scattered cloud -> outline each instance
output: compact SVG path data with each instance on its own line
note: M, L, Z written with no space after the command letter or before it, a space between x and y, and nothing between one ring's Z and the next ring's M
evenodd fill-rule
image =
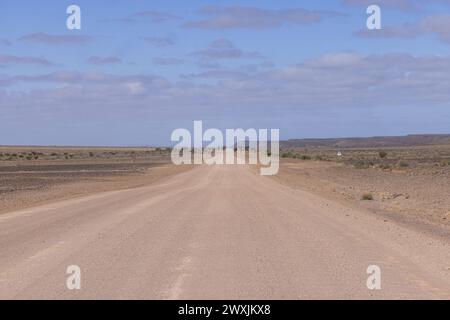
M141 11L124 17L102 19L98 21L102 22L111 23L134 24L140 21L155 23L162 23L170 21L175 21L182 20L182 18L178 16L165 12L154 10L149 10L145 11Z
M431 16L424 19L420 25L420 29L421 29L425 32L436 34L442 42L450 43L450 15L437 15L435 16Z
M367 7L371 5L376 4L381 7L392 8L398 9L404 11L413 11L417 10L417 1L413 0L378 0L375 2L372 0L343 0L342 2L347 5L354 5L363 6Z
M210 69L207 71L185 75L182 76L185 78L223 78L249 78L253 73L253 75L263 70L267 70L275 67L275 62L267 60L259 63L255 63L245 64L232 68L227 68L222 65L218 63L213 63L206 65L199 64L197 65L203 69Z
M259 66L263 68L271 68L275 67L275 63L273 61L267 60L262 62L261 62Z
M303 25L320 22L323 18L333 16L341 16L342 14L332 11L310 10L300 8L292 9L275 10L263 9L255 7L233 6L228 7L208 6L200 10L200 13L208 17L202 20L189 21L182 25L186 28L213 29L231 29L236 28L263 29L280 27L287 24L296 25Z
M100 22L111 23L119 23L128 24L132 24L136 22L136 19L134 19L130 17L126 17L122 18L110 18L97 20Z
M97 89L100 95L108 92L103 90L107 88L109 90L119 90L124 88L128 88L133 85L139 84L143 86L146 85L147 91L151 87L161 89L168 86L168 81L161 77L153 75L115 75L106 73L92 72L86 72L86 73L70 71L59 71L40 75L17 75L7 78L3 78L3 85L9 86L19 82L34 83L53 83L59 85L74 86L78 87L91 88L94 93Z
M95 65L99 65L116 64L120 63L123 61L119 58L114 56L104 57L92 56L88 58L88 63Z
M55 35L39 32L41 33L35 33L29 34L22 36L19 40L23 41L54 45L81 44L85 44L92 40L92 37L84 35Z
M73 95L76 100L81 90L83 99L89 99L90 104L115 105L119 104L126 108L131 105L164 107L170 105L195 107L206 105L214 109L230 106L249 106L271 108L285 107L306 108L342 108L346 107L365 108L380 106L429 108L429 106L447 105L450 100L450 75L447 71L450 67L450 57L432 56L415 56L403 53L372 55L345 52L325 55L299 64L276 68L262 69L249 68L213 70L183 77L185 81L169 81L163 77L152 75L115 75L100 73L57 72L36 76L17 75L10 77L0 76L0 84L7 88L21 82L31 83L50 83L56 86L44 90L24 92L23 94L45 102L50 101L55 106L66 103L68 96ZM59 97L61 86L65 87L63 98Z
M223 69L221 70L213 70L184 76L184 78L191 79L197 78L212 79L229 79L238 80L247 79L250 77L249 76L246 72L237 70L231 70Z
M0 45L3 46L11 46L12 44L13 43L9 40L5 38L0 38Z
M200 57L202 59L207 60L234 59L239 59L243 58L252 59L263 59L264 57L259 53L255 51L248 52L242 50L238 48L230 41L226 39L222 38L214 41L205 49L192 52L191 55Z
M199 59L196 64L199 68L206 69L221 69L222 67L222 66L219 62L215 61L207 60L203 59Z
M158 57L154 57L152 60L153 64L158 65L180 65L184 63L185 62L181 59L176 58Z
M171 38L167 37L143 37L143 40L148 43L156 47L163 47L172 46L175 44L173 40Z
M419 36L423 33L417 25L407 23L400 26L386 26L379 30L369 30L366 28L360 30L355 33L357 36L367 38L415 38Z
M150 11L144 11L138 12L132 15L132 17L138 18L142 19L147 20L153 23L160 23L168 21L176 20L180 20L181 18L175 15L168 13L159 11L155 11L154 10Z
M375 38L415 38L419 36L430 34L436 35L442 42L450 43L450 15L436 15L427 17L418 23L416 24L404 24L400 26L387 26L380 30L371 30L363 29L356 32L356 35L360 37Z
M423 9L425 6L436 5L450 5L450 1L448 0L387 0L379 0L375 1L371 0L342 0L342 3L348 5L352 5L368 7L370 5L376 4L383 8L397 9L397 10L405 12L416 12Z
M36 57L25 56L5 55L0 55L0 64L32 64L46 66L53 66L54 64L48 60L44 58Z

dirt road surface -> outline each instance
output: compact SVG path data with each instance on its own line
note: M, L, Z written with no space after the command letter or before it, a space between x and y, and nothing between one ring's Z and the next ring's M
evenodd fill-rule
M97 194L53 203L0 215L0 299L33 299L232 299L390 299L450 299L450 241L446 238L433 237L360 210L352 209L301 190L296 190L280 184L271 178L260 176L253 167L235 166L200 166L145 187ZM381 269L381 290L369 290L366 285L368 265L378 265ZM81 290L69 290L66 286L68 265L78 265L81 270Z

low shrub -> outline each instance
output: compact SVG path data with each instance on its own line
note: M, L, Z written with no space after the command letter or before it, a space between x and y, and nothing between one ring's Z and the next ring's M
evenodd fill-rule
M410 167L408 166L410 165L406 162L402 161L398 163L399 167L404 168Z
M317 156L314 156L314 160L318 161L322 161L323 159L323 157L319 155L315 155Z
M371 163L367 161L363 160L358 160L354 162L353 165L356 169L366 169L370 167L371 165Z
M373 195L369 193L366 193L362 195L361 199L365 201L370 201L374 200L374 199Z

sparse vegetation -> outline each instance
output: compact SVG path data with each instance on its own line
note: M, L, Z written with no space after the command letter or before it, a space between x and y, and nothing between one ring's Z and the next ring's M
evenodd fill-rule
M323 159L323 157L319 155L315 155L314 158L314 160L318 161L322 161Z
M180 172L188 169L179 167L173 168L166 165L171 163L169 156L156 153L153 148L103 148L87 147L83 148L65 147L34 147L2 146L0 150L0 210L10 209L10 206L29 204L50 199L58 199L61 195L61 190L68 190L64 195L70 196L75 192L88 194L93 190L108 190L121 186L134 186L146 184L161 175L158 170L147 175L147 169L162 166L167 167L164 172ZM109 151L117 152L116 156L110 156ZM135 157L129 156L134 149ZM79 183L83 183L83 188L79 188ZM53 192L56 185L58 192ZM149 158L148 150L152 156Z
M294 153L290 151L289 151L281 154L281 157L284 158L300 159L303 160L312 160L312 156L308 155Z
M30 149L27 147L0 147L0 161L21 161L38 160L43 161L47 160L56 161L60 161L80 159L90 159L93 161L98 161L102 159L113 159L111 158L128 159L132 158L136 160L143 159L148 160L149 155L161 157L167 157L171 154L164 151L172 149L166 148L161 148L157 153L156 148L112 148L75 148L53 147L47 147L40 150Z
M374 200L374 198L372 194L370 193L366 193L362 195L361 199L365 201L370 201Z
M398 147L382 146L345 148L341 146L335 146L328 148L322 146L310 147L307 153L304 147L295 148L291 147L282 149L280 153L287 152L295 154L310 154L315 160L318 155L325 161L312 164L306 162L290 163L280 167L281 175L286 182L293 186L300 187L313 192L332 194L338 197L342 195L343 199L353 199L366 204L377 203L377 207L372 209L389 211L401 214L406 213L432 221L442 223L442 217L448 213L445 223L450 226L450 200L448 196L450 188L450 143L443 145L421 146L402 146ZM342 156L337 156L338 151L342 151ZM365 191L373 197L367 195L363 197Z
M370 163L368 161L362 160L358 160L354 162L353 165L356 169L366 169L370 167Z
M381 151L378 153L380 158L382 159L386 158L387 154L387 152L383 151Z
M450 166L450 160L443 160L442 162L441 160L441 165L442 167L449 166Z
M409 163L408 163L404 161L400 161L398 165L400 168L407 168L409 167Z

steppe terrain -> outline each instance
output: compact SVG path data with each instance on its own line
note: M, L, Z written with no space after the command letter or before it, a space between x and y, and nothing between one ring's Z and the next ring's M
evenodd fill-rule
M322 140L293 140L298 144L308 144L309 147L289 147L293 142L284 142L280 151L281 161L280 171L274 179L287 186L312 192L326 198L338 200L368 209L377 214L403 221L422 222L450 226L450 144L400 147L382 147L346 148L330 147L336 141ZM124 189L146 185L165 177L191 169L191 166L175 166L171 164L169 148L87 148L62 147L0 147L0 213L57 200L82 196L97 192ZM356 143L364 146L383 143L376 139L353 142L354 140L339 140L338 145L352 146ZM418 142L431 141L442 142L445 135L438 138L420 138ZM388 139L383 144L389 145L405 141L398 138L392 141ZM409 138L409 144L414 142Z
M398 220L430 223L450 226L450 145L428 145L428 146L373 148L346 148L342 149L314 148L285 148L281 151L282 163L279 174L275 178L280 182L289 186L313 192L325 197L342 200L367 208L379 215L385 215Z
M176 167L171 164L168 148L84 148L62 147L0 147L0 213L52 201L82 196L102 191L117 190L146 185L164 177L190 169L187 167Z
M450 299L450 231L448 223L449 167L448 162L449 146L434 146L413 147L340 149L283 147L280 172L274 177L261 176L254 165L172 166L166 149L140 148L135 149L81 148L3 148L0 163L0 178L2 182L0 225L0 299L345 299ZM67 266L78 265L81 270L81 290L69 290L66 286ZM379 266L382 273L381 290L368 290L366 269L373 265Z

